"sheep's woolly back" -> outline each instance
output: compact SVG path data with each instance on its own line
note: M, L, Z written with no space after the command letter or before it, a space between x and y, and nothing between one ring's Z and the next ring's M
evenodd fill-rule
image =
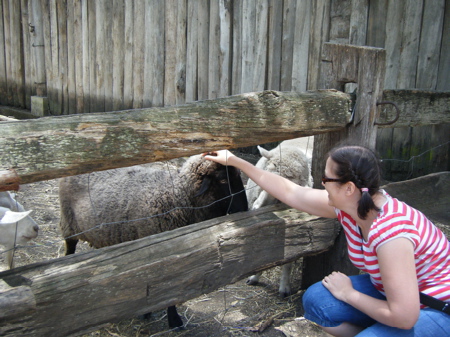
M312 180L310 164L310 160L305 154L305 138L300 138L281 142L276 148L268 151L258 146L261 156L260 160L257 162L256 166L264 170L278 174L302 186L312 186ZM266 205L272 204L278 201L264 191L251 180L248 180L246 192L249 205L249 209L256 209Z
M218 199L224 197L222 190L213 184L206 194L197 195L205 179L218 179L216 175L226 175L225 167L211 161L206 161L202 156L193 156L186 161L179 171L148 165L144 165L105 171L60 179L60 192L61 214L60 227L64 238L81 233L77 238L89 242L93 247L98 248L136 239L202 221L225 214L230 200L214 203ZM241 187L242 183L239 176L234 174L232 180L238 176ZM102 225L94 230L89 229Z

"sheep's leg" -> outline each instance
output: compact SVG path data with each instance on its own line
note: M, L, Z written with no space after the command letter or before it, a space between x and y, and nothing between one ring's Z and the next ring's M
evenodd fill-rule
M256 274L249 277L246 282L249 285L257 285L259 282L259 278L261 277L262 273L263 272L260 272Z
M284 298L291 295L290 282L290 275L292 267L292 263L289 263L282 266L282 272L280 282L279 291L279 295ZM246 282L249 285L257 285L262 274L262 272L260 272L248 278Z
M288 263L282 266L282 273L280 281L279 293L282 298L286 297L291 295L290 282L290 276L292 267L292 263Z
M176 306L171 306L167 308L168 323L170 328L182 327L183 326L183 322L177 312Z
M5 261L7 264L7 266L9 269L13 269L15 265L14 262L13 256L14 252L14 246L12 247L6 247L9 248L6 252Z
M65 255L67 255L74 254L76 250L76 246L79 240L74 238L68 238L70 239L65 239L65 246L66 250L65 251Z

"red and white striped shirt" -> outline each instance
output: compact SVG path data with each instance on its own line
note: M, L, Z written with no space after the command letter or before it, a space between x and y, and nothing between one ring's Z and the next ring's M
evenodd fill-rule
M378 263L377 250L381 245L393 239L403 237L411 240L414 245L414 250L419 290L429 295L444 301L450 301L450 243L440 229L438 228L419 211L400 201L390 196L384 191L382 191L387 199L378 216L374 221L370 229L367 243L363 238L356 222L346 212L336 209L336 214L344 229L347 241L349 257L352 263L359 269L369 274L372 282L378 291L384 294L383 286Z

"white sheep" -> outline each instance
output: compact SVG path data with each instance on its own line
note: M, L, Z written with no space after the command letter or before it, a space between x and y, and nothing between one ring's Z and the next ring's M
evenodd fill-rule
M149 165L118 169L65 178L60 180L59 190L61 209L60 227L66 242L66 255L74 253L78 240L88 241L95 249L133 240L228 214L247 210L247 200L239 170L230 166L224 166L207 160L198 155L189 158L177 173ZM174 306L168 309L169 327L183 326Z
M311 172L311 162L313 142L313 137L306 137L283 141L275 148L269 151L259 146L258 149L262 157L258 161L256 166L260 168L280 175L300 185L312 187L313 183ZM246 192L250 210L258 209L264 206L278 203L279 201L263 190L251 180L248 180ZM284 297L289 296L291 292L290 285L290 276L292 265L290 262L282 266L282 273L280 281L279 292L280 296ZM259 281L262 272L248 278L247 284L252 285L256 285ZM308 157L305 153L309 153Z
M32 212L30 211L25 211L24 207L18 202L15 199L14 195L9 192L0 192L0 244L6 248L6 256L5 260L9 268L14 268L13 252L16 245L24 244L30 240L37 237L39 228L35 221L28 215Z

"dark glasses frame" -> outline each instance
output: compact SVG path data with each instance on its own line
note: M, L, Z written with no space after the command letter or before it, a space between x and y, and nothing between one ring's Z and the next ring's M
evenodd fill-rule
M342 182L342 179L338 178L329 178L324 175L322 177L322 183L324 184L328 182Z

